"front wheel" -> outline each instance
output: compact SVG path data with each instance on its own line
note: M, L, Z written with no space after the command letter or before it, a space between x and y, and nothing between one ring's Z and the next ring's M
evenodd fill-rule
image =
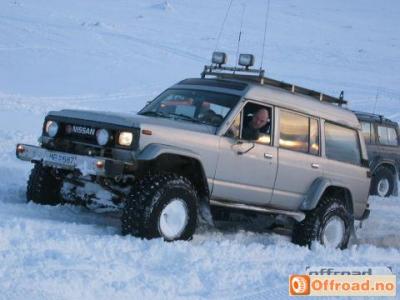
M195 189L192 184L187 178L172 173L149 174L138 181L127 198L121 219L121 228L123 234L129 234L143 238L149 238L162 237L165 241L183 240L187 240L191 238L196 228L197 222L197 209L198 197Z
M47 205L56 205L61 203L61 199L60 190L62 186L62 180L55 177L50 167L46 167L39 163L35 163L30 175L27 186L27 190L26 194L27 198L27 201L31 201L38 204Z
M292 241L297 244L304 246L311 246L312 242L316 241L328 248L341 249L347 248L354 223L354 219L342 200L334 196L324 196L316 208L306 214L306 218L301 222L296 224L293 230Z

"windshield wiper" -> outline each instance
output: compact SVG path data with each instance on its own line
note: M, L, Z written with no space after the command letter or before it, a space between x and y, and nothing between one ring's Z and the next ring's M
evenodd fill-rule
M199 120L184 114L174 113L170 113L167 115L175 116L188 121L195 122L193 123L207 124L206 122Z
M166 118L170 117L166 114L156 111L145 111L138 114L148 116L162 117Z

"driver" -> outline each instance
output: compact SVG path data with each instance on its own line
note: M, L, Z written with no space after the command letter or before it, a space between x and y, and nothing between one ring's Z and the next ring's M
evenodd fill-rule
M264 127L266 126L270 119L269 118L269 111L264 108L260 108L254 115L250 122L243 128L242 133L242 138L246 140L258 140L260 134L260 130ZM268 133L269 129L267 129Z

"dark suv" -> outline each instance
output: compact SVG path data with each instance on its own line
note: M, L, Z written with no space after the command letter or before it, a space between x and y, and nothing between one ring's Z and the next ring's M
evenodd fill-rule
M399 130L399 124L380 115L362 112L355 112L361 124L367 148L368 155L370 162L370 167L372 174L372 178L370 190L370 194L385 197L398 194L398 184L400 161Z

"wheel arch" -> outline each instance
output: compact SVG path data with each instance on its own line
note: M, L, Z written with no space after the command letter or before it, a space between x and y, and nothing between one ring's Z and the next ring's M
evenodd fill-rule
M209 200L210 194L207 177L203 165L202 166L200 155L188 149L179 148L174 146L159 144L150 144L138 155L137 159L139 163L145 164L144 169L150 170L171 172L187 177L195 187L199 195L199 199L202 200L206 199Z
M306 196L300 207L301 210L306 210L306 211L314 209L317 206L321 199L327 195L333 195L342 199L343 199L347 209L353 214L354 210L353 198L351 192L345 185L335 182L333 182L329 179L322 177L315 180L310 187Z
M383 160L375 165L373 169L371 170L373 174L380 168L386 168L390 170L395 176L398 172L396 165L394 161L387 160Z

